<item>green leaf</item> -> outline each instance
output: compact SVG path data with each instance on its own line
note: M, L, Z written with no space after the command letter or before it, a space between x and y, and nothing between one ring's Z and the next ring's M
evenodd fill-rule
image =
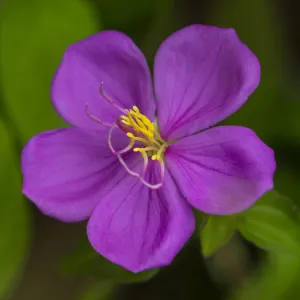
M229 241L233 234L235 230L236 226L236 216L220 216L210 215L206 224L204 228L200 234L200 238L202 247L202 251L203 255L208 256L212 254L221 247L225 245Z
M196 230L198 234L200 234L207 223L209 216L206 214L200 211L195 209L194 212L196 223Z
M254 243L259 247L267 250L276 251L282 251L292 253L300 251L300 232L297 207L287 198L282 196L275 191L271 191L266 194L253 206L245 212L242 219L238 225L238 229L246 239Z
M295 294L296 295L299 295L300 291L300 260L299 255L294 257L293 265L291 266L287 275L289 275L289 277L292 277L289 283L289 284L288 288L285 289L284 294L284 296L279 300L294 299ZM285 281L287 280L285 277ZM285 276L285 274L282 275Z
M21 180L13 150L9 135L1 120L0 122L0 136L1 140L0 155L0 176L1 180L0 193L0 209L1 213L0 224L0 293L0 299L6 295L13 286L26 260L28 247L29 233L29 223L27 207L21 192Z
M229 299L236 300L249 300L253 299L278 300L293 299L292 292L297 285L300 264L299 253L300 246L299 213L297 208L291 200L282 196L275 191L271 191L266 194L252 207L239 215L239 219L238 228L246 239L254 243L259 247L270 251L267 258L264 262L263 266L250 277L245 280L242 287L236 289L234 295Z
M111 282L119 283L126 282L132 282L147 281L157 273L159 269L153 269L138 273L132 273L117 265L112 263L99 254L92 248L87 240L86 239L74 254L69 257L64 261L62 265L62 269L63 273L69 274L80 275L88 275L93 276L104 281Z
M25 0L8 0L1 5L0 18L0 77L2 81L2 86L5 105L9 114L21 132L23 142L38 132L65 125L52 106L50 98L51 81L66 49L69 45L97 31L96 22L89 3L83 0Z

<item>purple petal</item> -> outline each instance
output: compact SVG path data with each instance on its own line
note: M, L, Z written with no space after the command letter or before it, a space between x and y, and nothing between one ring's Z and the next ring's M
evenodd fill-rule
M106 193L113 188L115 184L127 175L114 155L112 155L107 146L107 133L92 133L79 129L71 128L50 131L40 134L31 139L24 149L22 155L22 169L24 178L23 193L29 198L46 214L67 222L79 221L88 218L97 203L102 197Z
M235 213L246 209L256 202L265 192L273 188L273 177L276 166L273 151L267 146L256 136L254 132L247 128L235 126L221 126L206 130L196 135L185 138L175 143L169 147L166 156L167 164L181 191L189 203L198 209L206 213L223 215Z
M85 108L86 102L91 113L97 116L106 122L111 123L122 113L100 95L99 90L101 82L103 82L103 90L108 95L119 105L126 109L130 108L134 105L138 106L142 113L153 119L155 106L153 98L152 86L150 72L145 57L129 37L117 31L104 31L70 46L66 52L54 79L52 89L52 97L53 103L59 114L68 122L78 127L93 129L98 129L100 125L86 117Z
M115 189L99 202L92 215L88 224L88 237L93 247L102 255L113 262L118 264L129 270L136 272L169 264L191 235L194 229L194 216L191 208L184 200L178 191L173 181L167 171L163 187L157 190L151 190L143 185L140 181L132 177L128 177L118 185L118 189ZM156 169L150 175L153 180L159 178Z
M158 119L162 134L165 139L172 139L190 135L207 128L226 118L242 106L250 95L256 88L260 79L260 65L254 54L241 42L233 29L225 29L200 25L192 25L181 30L170 36L161 46L156 55L154 69L155 89L158 102Z

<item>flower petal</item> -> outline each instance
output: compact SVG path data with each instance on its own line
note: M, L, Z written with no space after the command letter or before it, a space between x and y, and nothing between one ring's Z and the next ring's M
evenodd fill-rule
M107 133L92 133L79 129L72 128L68 129L61 129L49 131L38 135L31 139L24 149L22 155L22 169L24 178L23 193L29 198L46 214L66 222L79 221L88 218L97 203L105 193L114 187L123 177L127 175L114 155L112 155L107 146Z
M260 79L260 65L254 54L239 39L234 30L200 25L192 25L181 30L170 36L161 46L156 55L154 69L155 90L158 103L158 119L162 134L165 139L174 139L189 135L211 126L226 118L242 106L249 96L256 88Z
M153 99L153 93L150 72L145 57L129 37L117 31L104 31L72 45L67 49L62 62L55 76L52 87L52 97L53 103L59 114L68 122L79 127L91 129L97 129L100 125L88 118L85 112L85 105L88 104L89 111L104 121L110 123L114 122L121 113L112 105L107 100L101 96L99 90L101 82L103 82L103 90L117 104L126 109L130 108L134 105L138 106L142 113L153 119L155 106Z
M243 127L233 126L221 126L206 130L196 135L185 138L175 143L169 147L166 155L167 165L175 179L182 193L190 204L202 211L209 214L217 214L222 215L235 213L246 209L254 203L267 191L273 188L273 177L276 166L273 151L258 138L252 130Z
M140 183L140 181L132 177L128 177L121 182L116 189L113 190L102 199L95 209L88 223L88 237L93 247L102 255L113 262L118 264L129 270L136 272L169 264L191 235L194 229L194 216L191 208L184 200L178 191L172 179L167 171L163 187L156 190L151 190ZM156 167L149 176L154 180L159 177Z

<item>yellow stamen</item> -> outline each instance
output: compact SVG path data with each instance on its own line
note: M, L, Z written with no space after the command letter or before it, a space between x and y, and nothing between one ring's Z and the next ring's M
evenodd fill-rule
M165 142L161 147L157 153L157 160L159 160L160 159L162 154L167 146L167 145Z
M147 152L152 151L150 155L153 160L163 161L163 154L166 149L167 145L155 127L154 123L149 120L146 116L141 113L137 106L133 106L133 108L126 110L127 115L121 116L122 123L128 126L133 131L126 134L132 140L143 144L145 147L137 147L132 150L135 152L140 152L144 158Z
M128 122L124 120L122 120L122 124L123 123L126 125L130 126L130 122Z
M153 147L146 147L144 148L134 148L133 151L136 152L142 152L153 151L157 151L157 148Z
M152 157L152 160L156 160L157 159L157 155L152 155L151 159Z
M140 112L137 106L133 106L133 110L138 113L140 113Z
M127 133L127 136L136 141L142 142L143 143L147 145L150 145L150 143L147 139L138 137L136 137L131 133Z

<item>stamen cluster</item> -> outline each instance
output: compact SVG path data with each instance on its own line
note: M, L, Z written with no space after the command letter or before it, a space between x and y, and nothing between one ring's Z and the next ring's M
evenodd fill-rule
M151 156L152 160L158 160L158 161L162 160L163 154L166 148L167 144L163 140L159 133L156 129L154 123L149 120L146 116L140 113L139 109L135 106L133 106L133 109L127 110L127 116L121 115L122 123L129 127L133 129L133 132L128 132L127 135L131 140L134 146L134 142L139 142L146 147L135 147L133 150L134 152L147 153L147 156Z
M164 141L153 123L144 115L140 111L135 105L132 109L125 109L114 102L112 98L105 93L103 89L103 82L102 82L99 89L101 96L117 109L123 113L118 119L116 123L111 124L103 121L99 118L89 112L87 102L86 105L86 115L91 119L105 126L110 127L108 138L108 146L114 156L115 154L126 171L132 176L139 178L143 184L152 189L159 189L162 185L165 171L165 167L163 159L163 155L168 145L168 143ZM140 173L138 173L130 169L124 160L121 155L132 149L132 147L134 152L140 152L144 160L143 167ZM158 183L154 184L147 182L144 178L148 165L148 159L150 156L152 160L159 162L161 179ZM124 149L117 151L114 148L112 144L112 134L114 129L118 128L125 132L130 139L129 144ZM137 147L133 148L136 143L138 143L143 147Z

